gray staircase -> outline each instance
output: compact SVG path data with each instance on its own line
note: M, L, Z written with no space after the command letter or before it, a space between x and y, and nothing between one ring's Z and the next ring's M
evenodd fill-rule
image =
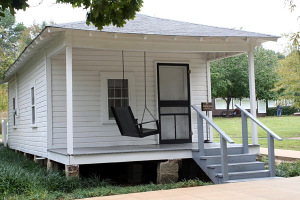
M265 178L270 178L270 171L265 169L265 163L263 162L256 161L256 154L243 154L243 147L228 147L228 179L224 182L236 182L246 180L248 181L252 179ZM223 178L221 166L221 153L220 148L214 148L210 149L205 149L205 156L200 156L199 151L193 151L193 158L195 161L202 169L214 183L224 183Z
M220 183L244 181L266 178L275 178L275 163L274 144L274 140L283 141L280 137L263 124L241 106L236 105L241 112L242 126L242 147L231 145L235 142L222 130L195 105L191 107L196 111L197 115L198 143L198 150L193 151L193 158L196 162L214 183ZM256 154L250 154L248 147L248 136L247 119L251 119L255 123L267 132L268 144L268 170L265 169L263 162L256 161ZM213 128L215 129L220 136L220 148L205 148L204 143L204 121ZM229 143L231 147L227 145Z

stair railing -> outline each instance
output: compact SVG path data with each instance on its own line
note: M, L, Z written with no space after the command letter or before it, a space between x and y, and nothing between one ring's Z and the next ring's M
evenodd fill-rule
M197 115L197 119L198 139L198 147L200 156L205 156L204 147L204 133L203 120L207 120L205 121L210 125L218 132L220 136L221 156L221 166L223 178L223 182L226 182L228 179L228 157L227 146L227 142L232 143L234 143L234 141L222 130L210 119L195 105L192 105L192 108L196 111Z
M279 141L282 141L282 138L281 138L271 130L267 127L255 117L251 114L245 109L239 105L236 104L235 106L241 111L242 127L242 131L243 149L244 153L249 153L248 144L248 135L247 118L249 118L267 132L268 146L268 159L270 175L272 177L276 176L275 175L275 162L274 143L274 138Z

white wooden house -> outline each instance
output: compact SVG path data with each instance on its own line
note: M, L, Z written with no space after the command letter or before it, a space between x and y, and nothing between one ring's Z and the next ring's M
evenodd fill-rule
M227 106L226 101L221 98L216 98L212 100L213 102L213 116L222 116L226 115ZM236 108L235 105L237 104L242 106L246 109L249 109L250 111L250 99L248 98L244 98L242 99L232 99L229 106L230 115L232 116L232 114ZM257 111L257 116L261 117L266 116L267 112L267 103L266 100L262 100L258 99L256 103L258 104L256 105ZM275 101L271 101L269 100L267 101L272 103L270 104L269 102L268 105L269 105L273 107Z
M245 31L215 27L163 19L138 14L134 20L130 21L122 28L107 26L100 32L93 26L88 26L83 22L78 22L47 26L29 45L5 74L5 78L1 83L8 82L9 101L8 120L8 144L10 148L51 160L70 166L75 166L83 164L129 162L147 160L164 160L188 158L193 158L192 149L197 150L198 137L196 113L190 106L199 105L203 102L211 101L210 78L210 61L233 56L243 53L249 53L250 86L254 86L254 69L253 52L255 47L266 41L276 41L278 37ZM144 51L146 55L147 89L147 104L153 114L160 120L161 128L161 134L142 138L125 137L121 135L115 122L109 111L113 101L116 106L120 105L119 82L122 77L122 50L124 55L125 78L128 83L127 98L136 118L141 119L144 106ZM165 104L166 101L173 101L173 108ZM255 87L250 88L252 97L255 96ZM254 144L257 144L256 135L253 131ZM251 104L255 111L255 99ZM174 115L180 113L185 115Z

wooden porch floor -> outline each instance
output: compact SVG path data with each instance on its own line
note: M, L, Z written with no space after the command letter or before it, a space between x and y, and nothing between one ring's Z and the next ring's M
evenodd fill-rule
M54 149L48 150L48 159L67 165L95 164L106 163L129 162L140 161L163 160L183 159L192 158L192 151L198 149L198 143L185 143L183 144L169 144L147 145L116 146L106 147L96 147L74 148L74 151L72 155L67 155L67 148ZM220 143L205 143L205 149L216 148L220 147ZM232 147L241 146L241 144L228 144L228 147Z
M99 147L90 147L78 148L74 148L74 152L73 154L74 156L79 155L83 155L104 154L109 154L130 153L155 152L176 151L197 150L198 148L198 143L185 143L181 144L168 144L146 145L141 145L121 146ZM54 153L55 153L63 155L69 155L67 154L67 150L66 148L63 148L59 149L52 149L48 151ZM205 143L205 149L215 148L219 148L221 144L217 143ZM241 146L241 144L228 144L228 147L234 147Z

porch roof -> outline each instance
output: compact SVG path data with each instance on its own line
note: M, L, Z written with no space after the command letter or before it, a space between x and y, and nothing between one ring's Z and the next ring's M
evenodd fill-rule
M145 15L141 14L137 14L134 20L130 20L122 27L116 27L112 25L106 26L100 31L105 32L116 33L139 34L156 35L179 36L183 36L206 37L248 37L271 38L280 38L272 35L245 31L233 29L217 27L198 24L192 23L160 18ZM70 29L84 30L95 31L99 31L95 26L91 25L87 25L85 21L81 21L77 22L67 23L55 25L48 26L51 27Z
M69 29L75 30L92 31L102 33L111 33L113 34L118 33L122 34L143 35L179 37L187 37L191 38L195 37L199 37L198 41L202 41L203 38L220 40L221 43L228 40L226 38L242 39L247 47L249 43L247 40L253 38L258 44L269 41L276 41L280 37L271 35L238 30L225 28L216 27L173 20L165 19L139 14L137 14L135 19L127 22L124 27L106 26L100 32L95 26L91 25L87 26L85 21L46 26L42 32L29 44L15 61L6 72L4 80L0 80L0 84L5 83L27 63L39 52L44 49L46 49L45 46L49 47L55 50L53 46L53 40L62 35L59 33ZM237 52L226 55L222 54L221 58L232 56L242 52ZM64 41L58 41L59 45Z

